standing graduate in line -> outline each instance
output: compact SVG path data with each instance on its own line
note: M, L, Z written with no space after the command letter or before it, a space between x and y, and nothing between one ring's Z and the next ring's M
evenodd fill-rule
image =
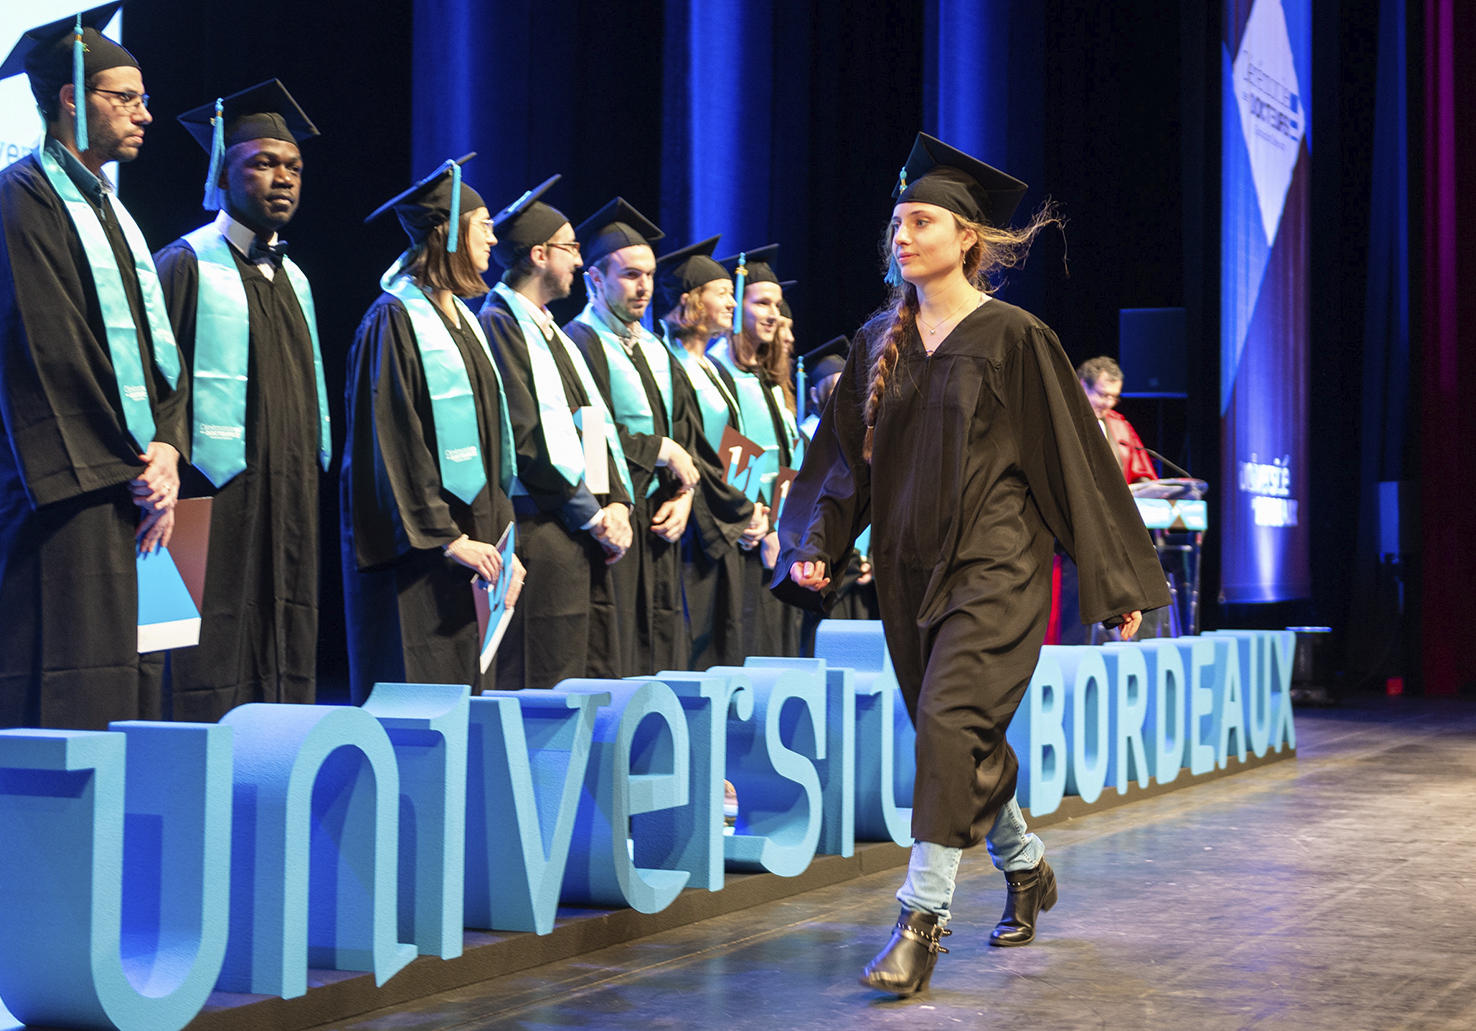
M97 32L121 5L114 3L27 32L0 67L0 79L25 71L46 127L44 145L0 173L0 505L0 725L102 730L113 720L157 719L161 716L162 657L138 654L136 550L169 544L179 485L178 460L188 453L187 386L148 246L102 170L106 162L135 160L151 119L140 68L130 53Z
M1014 800L1018 761L1004 736L1038 661L1050 607L1053 537L1075 556L1081 570L1083 617L1120 623L1124 640L1137 631L1142 610L1168 604L1164 575L1122 476L1056 336L1038 318L991 296L990 273L1019 264L1036 232L1052 219L1043 212L1021 231L1008 228L1026 184L921 133L904 169L887 235L894 303L861 329L788 502L775 592L815 608L831 605L836 587L829 578L868 521L886 642L917 737L911 860L892 939L861 975L863 984L902 996L926 987L941 947L962 850L985 840L1009 887L1005 913L991 937L992 945L1024 945L1033 940L1038 913L1056 902L1056 878Z
M696 401L700 433L715 462L701 461L702 485L694 498L692 514L682 545L682 574L690 650L690 668L701 672L714 665L741 665L744 659L742 554L757 548L768 529L767 508L753 503L727 481L727 465L719 456L725 427L742 433L742 422L733 381L706 353L710 338L730 328L735 305L730 274L711 257L719 236L665 254L657 263L657 308L667 313L655 326L674 358Z
M461 179L460 167L470 156L447 163L374 212L366 222L393 209L412 244L380 279L384 291L362 319L349 355L346 395L347 437L341 471L342 553L353 700L361 704L376 681L469 684L476 691L492 686L495 666L479 674L480 645L473 578L485 587L511 575L506 604L516 605L524 576L520 563L504 568L496 544L514 517L508 493L512 480L512 435L502 383L478 322L460 298L480 296L495 237L484 200Z
M194 384L190 406L192 467L181 472L185 496L213 496L199 646L175 651L170 666L174 719L213 723L235 706L250 702L314 702L318 606L318 482L330 459L331 435L312 294L307 278L289 258L277 233L293 218L301 199L303 164L298 143L319 133L279 81L270 79L221 101L222 132L215 134L215 101L178 117L210 156L205 207L219 212L213 221L169 245L155 255L174 333Z
M836 599L825 613L812 609L802 609L801 655L813 656L818 625L823 618L875 620L881 618L876 605L876 590L869 557L865 550L869 545L869 534L863 532L845 565L844 573L837 584ZM800 433L807 444L813 439L820 423L820 415L839 381L851 348L849 339L841 334L800 358L800 364L804 372L805 387L800 399L807 413L800 424Z
M746 436L765 449L761 494L771 510L776 506L776 483L780 468L794 467L799 432L789 400L793 389L772 374L770 362L776 353L782 291L774 269L779 245L772 245L722 260L721 264L735 273L735 281L742 286L731 332L711 344L708 355L728 372L734 383ZM800 654L800 618L767 589L779 551L779 538L772 525L760 548L745 554L744 585L745 653L750 655L795 657Z
M575 229L582 251L589 301L582 313L562 328L582 353L617 422L632 485L632 545L626 556L612 567L621 640L622 675L629 676L687 668L687 638L681 586L680 542L688 523L699 474L689 446L693 432L692 401L668 349L640 322L652 300L655 264L651 242L665 235L624 200L618 197Z
M536 587L511 620L497 681L499 689L552 688L567 678L614 678L624 673L614 583L609 566L621 560L633 542L630 514L634 494L617 426L582 353L554 321L546 305L569 295L576 271L581 267L580 246L568 218L539 199L560 177L554 176L498 213L496 258L506 271L485 302L479 316L506 385L517 463L513 492L518 529L518 551Z

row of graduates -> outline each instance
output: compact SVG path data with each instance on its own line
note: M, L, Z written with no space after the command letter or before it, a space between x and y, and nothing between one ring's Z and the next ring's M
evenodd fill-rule
M775 245L717 261L716 236L655 258L662 230L620 197L577 225L543 199L560 177L554 176L493 215L461 174L462 161L450 161L380 209L397 213L411 246L385 275L383 293L359 328L350 357L348 442L343 463L343 536L352 684L356 699L379 679L464 682L505 690L550 687L569 677L615 677L742 662L747 655L800 655L803 616L767 591L779 549L771 505L779 470L799 464L803 443L788 374L790 338ZM467 569L484 580L510 574L513 614L494 668L479 674L480 639ZM732 482L723 436L734 431L759 445L756 488L746 493ZM444 439L455 418L445 398L464 395L474 404L478 439ZM569 295L581 267L589 300L580 315L558 327L547 305ZM518 567L496 569L497 542L508 523L516 525ZM479 296L493 257L505 271L475 317L460 298ZM480 460L464 490L452 490L454 455ZM431 353L460 359L445 363L456 384L433 382Z
M493 215L450 161L370 216L394 211L410 239L360 326L349 359L347 441L341 469L342 549L353 696L360 699L375 681L466 682L489 688L551 687L567 677L627 675L740 662L749 654L798 655L802 616L764 590L778 549L769 509L730 485L718 451L728 427L766 448L766 479L801 456L782 288L774 273L775 247L723 263L713 259L717 237L654 260L660 230L619 198L577 227L540 198L558 176ZM319 476L330 467L331 433L311 286L279 235L301 203L302 144L318 131L276 79L179 116L210 156L205 202L216 218L152 255L102 167L138 157L150 116L138 61L98 30L120 5L113 3L26 33L0 72L26 71L48 130L42 147L0 173L1 414L8 445L0 456L0 593L11 616L0 630L0 725L100 728L113 720L163 715L165 656L137 654L135 552L169 544L178 498L213 497L199 646L169 653L173 718L210 721L244 701L314 701L317 642ZM515 614L495 668L480 675L472 573L485 585L507 575ZM554 326L546 304L568 295L582 266L591 303L567 327ZM503 571L495 544L507 524L516 523L518 562ZM489 295L482 277L494 252L506 275ZM585 418L602 425L602 449L584 446ZM476 317L459 298L487 295Z

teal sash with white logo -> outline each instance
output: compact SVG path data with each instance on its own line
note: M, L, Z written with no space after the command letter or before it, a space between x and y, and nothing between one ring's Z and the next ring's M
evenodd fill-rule
M604 350L609 371L615 418L632 433L649 436L655 433L654 417L645 388L633 360L621 340L588 304L576 320L594 331ZM636 340L636 346L640 348L663 400L667 426L671 427L674 420L670 357L663 345L638 324L632 327ZM648 487L647 498L659 490L660 484L654 477Z
M666 345L672 356L681 363L695 392L703 419L703 434L715 450L720 450L724 428L728 425L730 416L729 401L734 411L739 411L740 423L735 429L742 433L741 414L736 399L731 397L723 384L712 376L703 366L702 358L687 351L681 342L668 337Z
M727 341L720 339L712 344L708 356L726 367L731 374L736 388L738 405L742 413L745 435L765 449L760 468L760 481L765 497L769 496L769 488L779 472L779 441L775 434L773 420L764 394L765 389L758 376L739 367L732 358Z
M585 453L580 430L565 394L558 367L543 331L530 312L531 303L500 281L492 291L503 299L518 322L528 350L532 375L539 406L540 423L554 468L573 486L577 486L585 477ZM554 324L552 329L565 349L580 378L591 407L602 413L606 439L619 476L628 496L634 498L625 458L613 418L605 408L602 396L579 348Z
M156 428L151 408L140 346L139 328L135 325L119 266L98 215L52 155L42 148L35 153L46 177L63 202L77 230L93 276L126 427L143 452L153 440ZM177 385L180 368L179 356L153 261L138 227L121 203L114 198L109 200L134 258L136 276L153 345L155 363L173 389Z
M404 254L381 278L381 288L401 301L409 317L426 378L439 452L438 458L443 487L469 505L487 482L483 459L480 450L476 404L464 359L446 326L421 289L408 276L400 275ZM487 357L497 383L501 446L499 478L504 493L513 493L513 476L516 465L514 437L501 377L479 323L459 297L454 301L462 321L471 329Z
M246 468L244 435L249 364L249 315L245 288L228 242L213 222L183 237L196 254L199 273L196 313L196 342L192 373L192 462L219 488ZM331 448L331 434L312 293L305 275L287 258L282 265L311 332L319 423L319 452L321 466L327 470Z

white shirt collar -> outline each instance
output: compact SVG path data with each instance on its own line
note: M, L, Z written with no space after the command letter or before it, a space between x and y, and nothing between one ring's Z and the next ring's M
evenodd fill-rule
M237 252L244 257L249 257L252 243L256 236L255 232L232 217L223 207L218 213L214 225ZM262 257L255 263L268 279L273 278L275 268L268 258ZM274 232L267 243L272 246L278 241L278 235Z
M513 288L509 288L509 293L530 313L534 320L546 337L553 336L553 318L547 309L537 305L519 291Z

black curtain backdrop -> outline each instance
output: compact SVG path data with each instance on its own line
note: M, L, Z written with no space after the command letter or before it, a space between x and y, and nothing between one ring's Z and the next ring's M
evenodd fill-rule
M557 171L565 177L548 199L577 222L618 193L659 222L668 233L658 252L722 231L724 252L780 242L780 276L800 280L792 295L801 350L856 327L885 300L877 249L896 175L918 130L981 134L980 154L1031 182L1026 208L1052 197L1067 220L1066 234L1044 233L1025 268L1013 273L1000 296L1036 312L1055 328L1073 362L1116 352L1119 308L1183 306L1189 310L1190 404L1133 401L1122 406L1147 442L1217 484L1218 311L1215 303L1218 206L1218 16L1193 0L1123 0L1119 3L930 0L906 6L869 0L728 4L683 0L625 6L584 0L539 5L509 0L411 0L287 5L273 10L170 0L132 0L126 11L125 41L142 62L156 117L141 158L121 173L123 195L155 248L200 224L205 155L173 120L176 113L274 75L282 79L325 135L304 145L307 172L302 211L284 236L314 285L337 443L341 443L344 359L360 315L378 293L377 278L405 243L394 221L363 227L366 213L446 157L479 151L466 177L496 207ZM1207 564L1205 625L1311 619L1341 626L1348 618L1347 556L1356 548L1360 413L1373 69L1378 0L1318 5L1315 95L1321 105L1313 183L1314 292L1322 306L1313 326L1314 599L1286 611L1218 612L1216 568ZM346 678L339 568L336 471L324 480L320 674L328 698ZM571 317L583 302L577 291L560 314Z

